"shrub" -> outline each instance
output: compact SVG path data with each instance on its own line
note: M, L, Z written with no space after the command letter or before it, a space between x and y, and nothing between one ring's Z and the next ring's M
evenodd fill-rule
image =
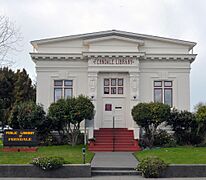
M134 120L144 131L144 141L146 144L146 146L150 148L153 147L154 143L154 136L156 133L158 126L162 123L166 121L170 116L170 106L165 104L152 102L150 103L140 103L133 107L131 112Z
M195 114L197 122L198 122L197 130L197 134L202 137L202 141L204 141L206 136L206 104L199 104L196 110L197 110Z
M45 146L58 145L63 145L58 141L57 137L52 134L53 133L49 133L44 137L43 137L39 143L39 145Z
M40 144L44 144L45 139L47 139L50 133L51 128L51 124L48 118L46 118L46 114L44 110L42 105L38 105L34 102L30 101L28 102L24 102L18 103L14 105L12 110L10 114L9 123L10 126L14 129L36 129L37 131L38 140L42 143Z
M80 123L85 119L91 120L93 118L94 114L94 106L90 99L89 98L82 95L81 95L77 97L71 97L67 99L61 99L56 102L51 104L48 111L48 118L51 119L51 123L53 128L53 130L58 131L59 134L61 138L65 135L67 136L68 142L70 144L73 146L77 144L77 142L80 132Z
M161 129L157 131L154 137L155 137L154 140L154 146L163 147L167 146L168 147L172 147L176 146L176 142L173 136L174 135L168 134L166 130L163 130Z
M146 178L155 178L159 177L161 173L167 166L167 164L162 160L157 157L153 156L149 157L147 157L140 161L140 162L137 167L137 170L142 172L143 176Z
M147 142L145 142L145 138L143 137L139 139L138 143L140 147L144 149L147 148Z
M32 162L32 164L33 164L38 167L39 167L43 170L47 171L48 170L58 169L58 168L62 167L65 162L63 158L61 157L37 157L39 158L34 158Z
M42 106L40 105L36 105L36 103L31 101L27 102L26 102L15 104L11 112L9 120L9 124L12 128L17 129L34 129L38 127L45 118L45 114L46 114Z
M197 144L201 143L202 139L202 137L198 132L198 126L199 128L198 122L194 114L190 112L186 111L178 111L177 109L173 109L173 111L171 111L171 114L169 119L167 119L167 124L171 126L173 131L174 131L174 136L176 140L179 145L186 145Z

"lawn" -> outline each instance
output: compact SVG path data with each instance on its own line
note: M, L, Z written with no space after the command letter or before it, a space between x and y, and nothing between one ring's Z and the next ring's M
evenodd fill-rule
M29 164L32 160L32 159L36 157L51 156L57 156L62 157L67 161L73 164L82 164L82 145L78 145L74 147L67 145L64 145L60 146L49 146L39 147L38 151L33 153L29 152L1 152L2 147L0 145L0 164ZM88 151L86 151L86 162L89 163L93 157L94 154Z
M156 156L160 158L166 162L170 164L206 164L206 147L178 147L174 148L162 148L149 150L139 151L141 152L136 152L135 155L136 156L138 160L140 160L145 157L150 156Z

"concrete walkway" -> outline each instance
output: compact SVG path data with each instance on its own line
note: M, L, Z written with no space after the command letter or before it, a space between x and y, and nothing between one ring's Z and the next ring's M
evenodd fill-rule
M131 152L96 152L94 157L91 163L91 166L94 167L119 167L134 168L136 167L138 162L136 158L135 158Z
M126 180L124 179L129 180L158 180L156 179L163 180L195 180L193 179L198 180L205 180L205 177L201 178L147 178L147 179L140 176L106 176L102 177L103 176L99 177L83 178L0 178L0 180L69 180L67 179L72 180Z

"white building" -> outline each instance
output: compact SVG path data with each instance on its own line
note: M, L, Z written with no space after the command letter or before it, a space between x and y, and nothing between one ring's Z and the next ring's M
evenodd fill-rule
M37 79L37 102L43 104L46 111L51 103L61 98L65 98L69 96L76 96L81 94L89 96L94 104L96 113L92 125L94 129L105 128L110 128L113 126L112 119L114 114L115 118L115 127L132 129L136 127L131 115L131 111L132 107L140 102L144 102L159 101L182 110L190 110L190 75L191 63L195 60L196 54L193 54L193 48L197 43L187 41L121 31L115 30L99 32L61 37L37 40L31 42L33 49L31 56L36 65Z

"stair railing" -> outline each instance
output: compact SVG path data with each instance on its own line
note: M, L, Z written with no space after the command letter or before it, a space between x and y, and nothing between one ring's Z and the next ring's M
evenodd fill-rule
M113 153L115 150L115 116L113 114Z

